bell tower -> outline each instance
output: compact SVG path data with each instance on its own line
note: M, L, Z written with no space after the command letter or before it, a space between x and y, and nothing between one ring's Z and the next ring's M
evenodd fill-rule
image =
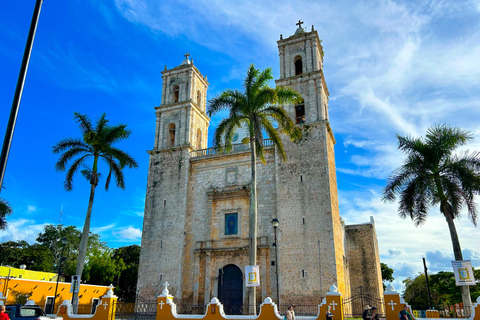
M190 54L186 53L184 61L178 66L168 70L166 66L162 72L163 84L162 90L161 105L155 108L157 117L156 126L156 132L154 150L178 147L187 147L193 150L207 148L208 127L210 119L206 114L206 97L208 85L207 77L206 79L193 64L193 59L189 59Z
M181 289L181 278L182 252L185 241L185 228L187 207L188 178L190 170L190 151L207 148L208 127L210 119L206 114L206 97L208 85L207 78L203 76L195 66L187 53L182 63L178 66L172 69L165 68L162 72L163 83L161 101L160 106L155 107L156 113L156 129L153 149L148 151L150 157L141 248L141 260L139 264L138 287L140 296L151 297L159 293L162 284L167 281L171 284L170 289L172 294L180 297Z
M292 118L298 124L307 123L315 123L321 120L328 120L328 98L329 94L323 74L323 49L317 32L312 25L312 31L308 32L300 26L304 23L299 20L295 34L283 40L282 34L278 43L280 66L280 77L276 82L277 86L286 86L291 88L300 93L305 101L294 106L287 108Z
M295 105L284 106L302 133L302 139L293 143L288 139L283 140L284 148L287 158L287 162L277 161L277 220L288 221L288 227L281 227L282 231L278 252L280 300L299 299L313 303L312 297L325 295L333 283L345 295L349 295L347 259L344 248L342 223L339 214L334 149L335 139L329 123L328 106L328 98L329 94L323 72L323 49L317 32L312 25L311 31L306 31L302 26L303 22L299 21L295 33L284 39L282 34L277 42L279 51L280 75L276 82L278 87L288 87L299 93L304 99ZM306 245L295 247L299 242ZM291 276L285 276L288 272Z

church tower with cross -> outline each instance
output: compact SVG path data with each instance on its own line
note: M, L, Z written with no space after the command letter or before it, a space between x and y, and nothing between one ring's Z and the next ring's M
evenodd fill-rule
M243 314L243 305L248 304L245 268L249 263L249 240L250 148L239 141L230 153L220 153L206 144L209 120L205 112L207 81L186 54L182 64L172 69L164 69L161 106L156 107L156 128L154 148L149 151L150 159L138 280L138 296L148 299L160 293L162 284L168 281L170 291L180 305L205 305L215 296L220 300L228 314ZM335 140L329 120L328 103L329 93L323 71L323 48L316 30L306 31L299 20L295 34L278 40L280 74L275 85L291 88L300 93L303 99L296 104L283 106L302 132L302 140L293 142L283 136L283 146L288 159L285 163L268 139L265 140L265 164L257 163L258 238L257 261L260 272L260 285L256 289L258 304L268 296L278 303L318 304L333 284L346 297L359 289L373 297L380 297L383 291L374 220L360 225L345 225L340 217L337 189L334 148Z

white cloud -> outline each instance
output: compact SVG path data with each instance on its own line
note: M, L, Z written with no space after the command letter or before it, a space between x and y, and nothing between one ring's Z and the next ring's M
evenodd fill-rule
M139 240L141 239L142 233L141 229L135 228L131 226L130 226L123 229L113 232L113 234L118 237L120 241L125 240L131 241L134 240Z
M18 219L16 220L9 220L6 230L0 231L0 242L13 241L24 240L31 244L35 243L39 233L43 231L45 226L50 223L45 223L37 224L34 220L24 219Z
M445 270L451 270L451 263L453 252L448 225L437 207L431 207L426 224L415 228L414 222L409 219L402 219L397 215L397 203L384 203L381 199L380 187L374 187L360 192L339 191L340 207L340 212L347 225L361 223L369 221L370 215L374 217L379 246L380 260L385 263L395 271L394 276L396 280L403 280L409 276L415 276L419 272L423 272L423 263L422 258L426 257L430 272ZM477 246L476 242L480 237L480 230L473 225L465 215L455 222L461 245L466 259L471 259L474 267L480 267L480 253L476 251Z
M28 205L27 210L29 213L35 212L37 209L37 207L32 205Z

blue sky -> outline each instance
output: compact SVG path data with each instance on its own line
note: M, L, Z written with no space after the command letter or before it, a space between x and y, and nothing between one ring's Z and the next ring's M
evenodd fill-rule
M308 31L313 23L323 42L325 54L325 75L330 93L330 120L337 142L335 150L341 214L347 224L367 222L372 215L375 219L382 261L394 268L397 280L422 272L422 257L426 257L431 271L451 270L452 248L446 222L435 207L431 210L428 222L420 228L396 215L396 204L385 204L379 199L387 177L404 159L396 148L395 133L423 135L428 127L436 123L446 123L472 130L476 139L468 148L480 151L480 1L302 1L256 1L74 0L68 1L46 0L43 5L4 183L6 188L0 195L11 203L14 210L8 229L0 233L0 241L24 239L32 243L45 224L58 223L63 205L62 223L82 227L89 194L89 184L78 175L71 193L63 190L64 174L55 172L54 164L58 157L51 153L51 147L63 137L79 137L79 130L73 119L73 112L87 113L94 120L104 111L113 125L124 121L133 132L131 138L119 146L137 158L141 168L125 171L126 191L111 187L107 193L99 185L93 210L92 229L113 247L140 243L148 164L148 151L153 147L155 124L154 107L161 103L161 70L178 66L188 51L199 69L210 80L208 99L227 88L238 88L250 62L260 68L273 67L274 76L278 77L279 66L276 42L282 33L285 38L294 33L298 19L302 19ZM35 0L3 1L0 7L0 132L4 133ZM476 244L480 234L465 214L456 223L466 259L473 259L475 267L480 267L480 250ZM213 117L209 131L210 136L220 117Z

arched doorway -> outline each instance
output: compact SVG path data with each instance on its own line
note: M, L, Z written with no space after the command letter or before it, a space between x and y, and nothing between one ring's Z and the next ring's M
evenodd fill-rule
M238 315L242 314L243 294L243 275L241 269L235 265L230 264L226 266L219 270L218 291L219 300L223 304L225 313L228 315Z

